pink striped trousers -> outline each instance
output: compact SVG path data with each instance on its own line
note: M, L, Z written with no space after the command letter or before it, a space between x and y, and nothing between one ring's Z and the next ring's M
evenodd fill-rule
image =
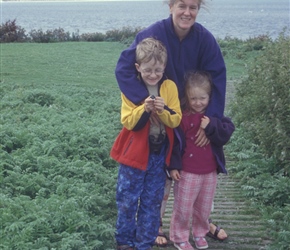
M170 240L178 243L188 241L190 234L190 230L192 230L193 237L204 237L209 230L209 224L208 220L210 215L215 192L217 183L217 171L214 171L208 174L204 174L200 175L187 172L181 171L181 177L180 181L175 181L174 186L174 203L172 216L170 226ZM190 228L190 223L191 221L192 228Z

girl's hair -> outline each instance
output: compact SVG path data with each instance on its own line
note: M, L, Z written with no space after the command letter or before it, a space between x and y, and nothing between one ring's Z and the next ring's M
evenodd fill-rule
M142 63L146 63L154 59L155 62L159 62L165 65L166 65L167 61L167 51L165 47L160 41L153 38L146 38L143 40L137 45L136 50L136 61L139 65Z
M191 89L196 87L201 88L206 91L210 98L212 90L212 82L210 74L206 72L202 71L189 71L185 76L185 84L184 97L181 101L181 106L183 110L189 110L190 108L188 94Z
M164 3L170 6L171 6L178 2L179 1L181 0L164 0ZM199 0L199 10L201 6L205 5L205 0Z

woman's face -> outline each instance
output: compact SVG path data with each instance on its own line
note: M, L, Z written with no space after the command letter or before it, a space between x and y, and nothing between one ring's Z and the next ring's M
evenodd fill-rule
M199 6L200 0L177 0L174 4L169 6L170 8L170 12L172 15L175 32L180 39L181 40L186 36L192 26L195 22L199 10Z

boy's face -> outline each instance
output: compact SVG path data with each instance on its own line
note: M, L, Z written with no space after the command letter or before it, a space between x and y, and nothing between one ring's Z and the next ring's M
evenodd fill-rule
M142 78L145 83L146 84L152 86L156 85L161 79L163 76L165 65L157 61L156 63L153 58L152 60L146 63L141 63L140 65L136 63L135 65L137 70L141 75Z

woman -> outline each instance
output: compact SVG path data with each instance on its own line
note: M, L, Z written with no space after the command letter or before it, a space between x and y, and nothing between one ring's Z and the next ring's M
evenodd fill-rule
M148 96L148 92L146 86L142 85L136 77L136 70L134 66L135 58L135 52L137 44L145 38L152 37L161 41L165 46L168 52L168 61L165 70L165 76L177 84L180 100L184 95L184 78L185 72L195 70L206 71L210 73L213 83L212 97L205 115L220 118L223 116L225 102L226 80L226 69L223 57L219 46L214 37L209 31L196 21L201 6L205 4L205 0L170 0L165 2L169 5L170 15L167 19L162 20L155 23L138 33L134 41L129 48L122 52L118 61L115 72L117 81L122 92L133 103L138 104ZM204 130L200 129L197 134L196 145L203 146L209 142L205 135ZM218 239L222 240L228 237L221 228L217 235ZM160 245L166 244L166 238L162 239L158 237L155 241ZM218 227L211 223L211 233L214 235ZM159 234L162 235L161 229Z

